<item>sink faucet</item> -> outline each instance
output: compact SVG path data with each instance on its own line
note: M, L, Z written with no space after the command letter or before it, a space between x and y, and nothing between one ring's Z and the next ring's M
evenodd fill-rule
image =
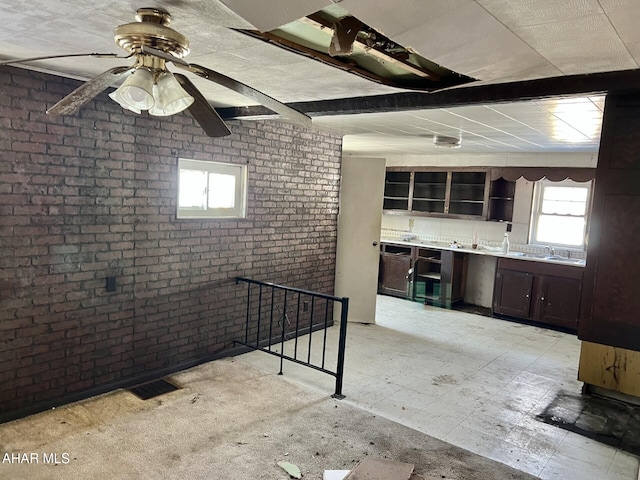
M551 256L555 255L555 251L553 247L549 246L545 246L545 251L547 251Z

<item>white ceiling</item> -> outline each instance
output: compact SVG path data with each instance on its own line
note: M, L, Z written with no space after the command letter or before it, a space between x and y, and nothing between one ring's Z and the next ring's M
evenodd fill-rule
M318 117L313 124L335 129L345 134L344 149L350 153L371 156L400 154L405 155L426 155L460 153L506 153L594 152L598 150L604 103L604 95L594 96L448 108L378 114L374 113L343 116ZM433 145L433 135L460 137L462 146L458 149L438 148Z
M386 1L362 0L161 0L63 0L53 1L0 0L0 55L3 59L82 52L119 52L113 41L113 27L133 21L136 8L159 6L173 14L172 27L190 38L191 52L186 60L217 70L285 102L311 101L396 93L402 90L379 85L231 31L226 27L270 29L335 3L402 45L416 49L423 57L485 83L493 83L638 68L640 61L640 0L402 0ZM603 97L586 98L386 113L374 113L314 118L316 128L333 128L346 134L345 149L357 153L399 153L410 154L437 153L430 143L433 133L462 137L462 152L514 152L597 151ZM78 58L37 62L28 67L86 80L112 67L130 64L130 60ZM192 81L215 106L251 105L245 97L196 77Z

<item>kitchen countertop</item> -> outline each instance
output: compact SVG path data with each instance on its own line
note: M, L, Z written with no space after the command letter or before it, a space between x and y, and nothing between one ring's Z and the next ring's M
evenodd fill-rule
M417 247L430 248L440 250L448 250L477 255L483 255L496 257L517 259L519 260L558 264L580 267L584 267L586 262L584 259L571 259L562 257L554 258L546 258L552 256L541 254L533 254L515 251L511 251L505 254L499 249L495 247L488 247L481 245L476 249L462 247L458 248L451 247L449 243L437 243L422 241L418 239L408 240L381 238L379 242L383 243Z

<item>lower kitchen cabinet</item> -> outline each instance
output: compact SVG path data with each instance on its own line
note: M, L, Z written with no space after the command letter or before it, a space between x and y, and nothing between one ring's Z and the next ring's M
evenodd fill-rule
M493 313L543 323L576 331L580 308L583 269L579 266L501 258L498 262L494 287L493 308Z
M379 292L385 294L405 298L410 295L409 288L409 276L413 261L413 247L408 247L391 245L383 243L381 247L379 278Z
M455 303L463 299L466 271L466 255L456 251L424 248L417 248L413 269L412 282L413 292L413 300L422 301L431 305L449 308Z
M422 247L381 243L379 286L379 293L406 298L440 307L451 308L452 304L463 299L466 273L466 255L460 252Z
M541 322L574 330L577 330L580 308L582 280L552 276L544 276L542 279L541 294L540 301L542 305L538 320Z
M494 285L493 312L515 317L529 319L531 311L531 298L533 286L533 275L525 272L503 269L497 271Z

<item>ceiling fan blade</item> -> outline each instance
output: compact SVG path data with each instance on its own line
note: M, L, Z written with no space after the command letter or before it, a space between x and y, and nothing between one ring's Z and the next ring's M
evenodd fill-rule
M180 64L176 64L177 67L187 70L201 77L224 86L258 102L264 106L285 117L299 125L307 128L311 127L311 118L307 115L292 108L259 91L236 80L202 66L194 64L190 64L184 65Z
M81 54L70 54L52 55L35 57L14 59L10 60L4 60L0 61L0 65L17 64L35 61L52 59L65 58L81 57L88 56L96 58L112 58L123 59L130 58L132 54L125 56L119 56L118 54L108 53L85 53Z
M84 105L110 86L122 76L133 71L135 67L125 67L121 66L110 69L83 84L46 111L49 114L58 114L63 115L74 114Z
M209 137L222 137L230 134L231 132L225 123L215 110L187 77L181 74L174 74L175 77L187 93L194 97L195 101L191 105L188 110Z

